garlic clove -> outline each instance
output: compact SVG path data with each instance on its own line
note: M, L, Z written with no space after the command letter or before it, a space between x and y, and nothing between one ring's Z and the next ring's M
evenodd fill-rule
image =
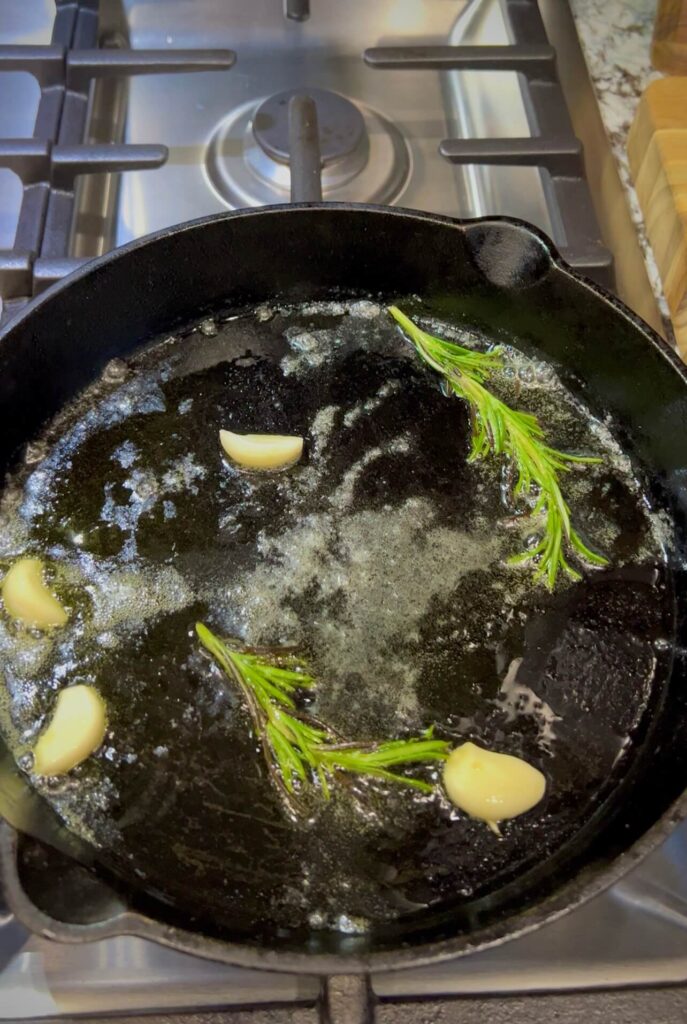
M220 429L219 435L222 447L227 455L237 464L247 469L262 470L277 470L286 468L297 462L302 457L304 441L302 437L264 434L247 434L243 435Z
M53 714L48 726L39 737L33 751L33 772L39 775L50 776L62 775L81 763L103 743L106 725L105 704L97 690L90 686L80 684L63 689L58 695Z
M68 620L67 612L43 581L43 564L40 559L27 557L20 559L11 566L2 583L2 597L7 614L28 626L44 629L65 625Z
M486 750L468 741L453 750L445 763L443 775L444 788L450 800L469 815L486 822L498 833L497 822L515 817L531 809L543 798L546 786L545 776L537 769L518 757Z

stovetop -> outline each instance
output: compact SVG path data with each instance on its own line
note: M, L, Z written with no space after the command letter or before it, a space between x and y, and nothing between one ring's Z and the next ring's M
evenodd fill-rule
M0 106L0 295L16 309L20 298L39 292L85 259L139 236L191 218L242 207L289 201L289 163L267 152L258 127L267 115L262 104L287 89L319 89L324 199L394 204L462 217L505 214L531 221L550 234L567 260L608 285L613 281L611 257L602 241L584 171L582 154L557 76L556 59L535 0L347 0L319 0L312 4L271 0L198 0L194 4L157 0L57 0L58 22L50 0L27 6L20 0L4 0L0 37L0 69L6 69L5 103ZM358 146L336 151L339 128L332 106L345 106L362 127ZM295 17L305 7L311 10L305 21Z
M499 4L468 5L466 1L401 3L397 0L345 3L313 3L311 17L305 22L286 21L277 2L262 0L249 4L219 0L204 4L203 19L187 19L169 32L162 28L154 6L126 0L133 47L176 45L231 47L239 56L236 66L227 72L186 78L158 76L131 80L126 140L135 144L154 138L170 147L169 159L157 173L126 175L116 236L117 243L203 213L220 212L229 208L289 201L288 167L275 177L254 164L249 156L255 147L250 125L263 99L306 81L308 88L331 89L355 102L365 118L371 152L365 170L328 186L325 170L325 198L347 201L391 203L448 215L478 216L487 213L508 213L533 221L551 234L554 230L538 167L464 169L436 156L440 141L454 135L524 136L530 133L521 85L515 72L498 72L498 95L487 96L476 71L444 72L413 68L395 72L371 67L360 57L366 49L379 46L438 45L460 42L502 44L510 42Z
M656 852L611 890L579 909L533 933L484 952L431 966L372 975L372 990L382 999L432 998L450 996L573 992L603 989L687 983L687 826L683 826ZM316 977L273 974L230 967L181 954L137 938L121 937L73 947L29 936L16 921L0 924L0 983L0 1020L62 1015L205 1010L217 1007L315 1003L321 985Z
M0 254L0 288L7 314L78 261L139 236L187 219L228 209L289 201L289 165L266 152L254 127L271 119L270 98L288 89L316 90L322 142L324 198L397 204L462 217L504 213L530 220L551 235L568 258L608 284L613 281L612 260L603 245L581 156L536 0L284 0L194 0L57 0L58 16L71 29L62 51L34 51L41 85L26 72L27 53L7 50L7 45L50 45L56 8L53 0L1 0L0 57L5 101L0 106L0 140L30 137L37 110L51 131L49 138L0 146ZM623 882L591 903L540 930L489 951L430 967L373 976L372 987L379 997L398 999L473 994L563 992L687 982L687 824ZM28 936L16 921L0 918L0 1020L46 1016L314 1003L319 980L228 968L126 937L71 947ZM43 209L43 232L25 218L32 203ZM569 13L564 44L581 58ZM344 134L329 107L341 101L348 128ZM33 246L17 248L17 225ZM556 18L567 8L563 0L555 0Z

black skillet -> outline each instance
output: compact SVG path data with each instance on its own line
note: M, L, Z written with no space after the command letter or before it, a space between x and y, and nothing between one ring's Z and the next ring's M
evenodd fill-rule
M130 932L208 957L244 965L309 973L336 974L409 966L478 950L544 924L607 887L656 846L687 811L687 701L685 608L687 379L684 367L657 335L617 300L564 266L549 241L530 226L503 218L463 222L395 209L327 204L240 212L185 224L131 244L91 263L40 297L0 334L0 456L3 472L11 469L27 441L113 358L127 356L147 340L191 323L204 315L268 302L370 296L392 301L419 295L424 313L504 337L551 362L596 414L610 414L618 438L646 476L655 505L665 509L675 529L670 555L675 633L674 654L661 654L660 684L635 738L624 776L607 798L565 844L495 890L459 905L447 900L378 933L354 940L334 933L313 945L312 936L237 935L227 926L164 901L112 877L103 885L98 853L59 831L47 809L6 766L0 788L5 816L19 825L25 812L34 816L24 827L60 849L61 901L40 870L54 855L2 825L1 878L7 904L31 929L74 942ZM84 872L75 862L93 861L96 875ZM643 616L640 608L634 625L641 633Z

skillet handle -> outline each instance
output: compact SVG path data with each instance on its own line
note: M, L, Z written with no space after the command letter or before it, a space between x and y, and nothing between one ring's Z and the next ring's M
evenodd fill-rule
M319 1018L322 1024L373 1024L375 1015L375 998L368 975L333 975L324 979L319 1004Z

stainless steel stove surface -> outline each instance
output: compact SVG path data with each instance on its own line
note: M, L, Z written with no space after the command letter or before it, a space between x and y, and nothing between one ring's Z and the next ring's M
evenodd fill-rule
M253 134L254 116L266 98L300 85L334 91L355 103L365 122L369 153L362 169L340 167L341 161L324 167L324 197L332 200L392 203L448 215L476 216L487 213L509 213L532 221L552 233L540 170L533 167L490 168L487 181L474 166L466 171L436 156L439 143L450 135L528 136L527 112L516 72L498 72L498 93L485 92L478 71L442 73L423 69L395 73L370 67L360 57L367 47L386 45L510 42L499 3L468 5L465 0L454 2L387 0L313 3L311 16L306 22L287 21L275 0L257 0L250 4L212 0L203 4L203 18L190 14L171 23L159 18L158 5L125 0L132 47L153 48L168 45L231 47L240 55L235 67L224 73L182 78L156 76L132 80L125 137L127 142L160 141L171 149L167 163L156 173L125 176L116 236L117 244L184 219L237 207L289 202L289 165L267 160Z
M393 203L449 215L512 214L533 222L552 235L569 259L610 283L611 260L600 239L579 148L556 76L554 59L535 0L312 0L309 19L297 20L309 4L272 0L100 0L58 0L59 17L76 25L67 46L78 47L78 18L112 54L122 47L156 52L122 57L133 77L113 77L92 49L74 51L61 114L53 118L43 164L26 165L27 148L0 145L0 250L0 288L8 311L81 259L182 220L239 207L289 201L287 101L291 91L307 91L318 103L324 199ZM687 826L683 826L662 848L607 894L539 931L484 953L430 967L372 977L374 992L384 998L581 990L687 982ZM13 919L0 917L0 1020L45 1016L313 1003L319 991L318 979L227 968L125 936L77 947L29 937ZM7 44L49 45L55 16L54 0L1 0L0 39L0 73L0 140L32 136L36 114L60 83L43 72L42 90ZM565 0L541 0L540 7L560 29L573 67L582 60ZM26 223L27 196L44 200L48 229L44 235ZM52 174L71 160L72 172L88 174L57 189ZM18 227L34 245L17 261ZM118 143L117 159L103 162L102 143ZM89 68L85 86L77 73Z

